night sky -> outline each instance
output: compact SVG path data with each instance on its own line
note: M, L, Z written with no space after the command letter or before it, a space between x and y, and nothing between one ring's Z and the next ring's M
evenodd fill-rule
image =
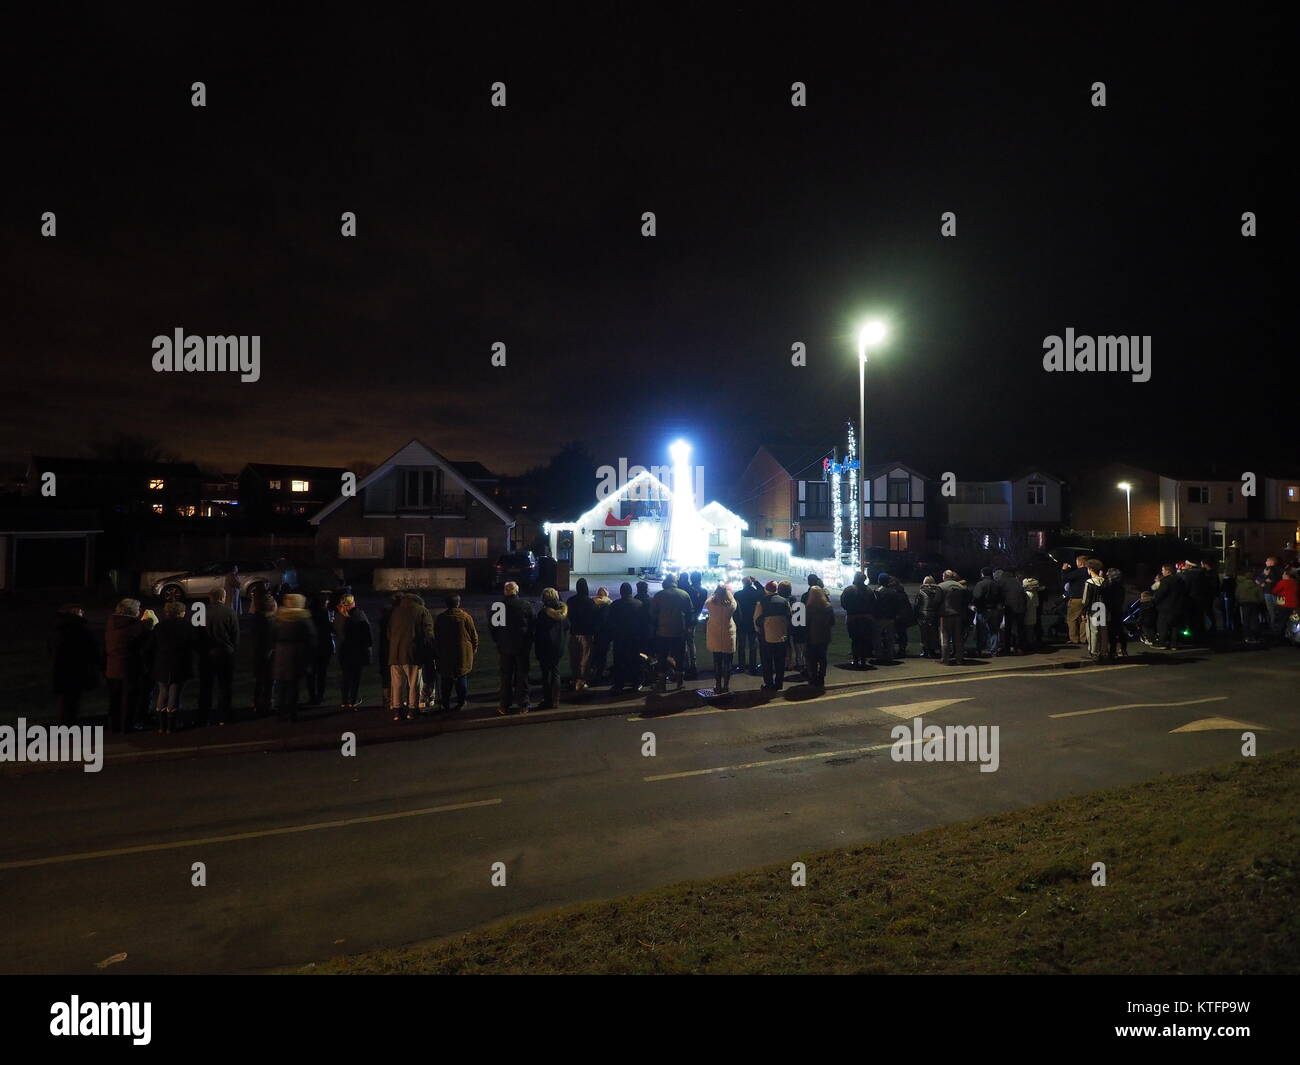
M695 440L709 495L721 494L761 440L837 443L858 402L852 328L865 311L886 314L894 332L869 369L868 459L901 458L925 470L1069 468L1092 459L1265 465L1278 454L1279 412L1294 404L1294 358L1282 333L1282 137L1289 123L1280 22L1236 4L1211 20L1178 6L1169 20L1087 5L1076 22L1027 20L982 6L961 18L926 4L927 16L793 6L780 18L736 6L706 20L647 10L523 22L504 9L474 25L427 16L223 20L221 14L66 19L14 32L7 45L3 238L5 373L0 459L20 461L33 453L80 454L115 428L156 437L181 456L233 471L249 460L330 464L380 460L414 435L453 457L516 473L580 438L600 462L661 463L675 434ZM152 337L175 330L262 336L262 380L152 372ZM1045 374L1042 339L1069 326L1081 334L1151 334L1154 376ZM957 212L957 238L939 236L941 212ZM40 237L40 214L57 212L58 237ZM1260 236L1242 238L1240 215L1257 212ZM341 212L357 212L358 237L340 236ZM506 82L508 107L489 106L491 83ZM508 367L489 365L492 342L507 343ZM808 107L789 105L794 80L807 83ZM1106 82L1108 107L1090 106L1091 83ZM207 108L189 104L194 80L207 83ZM789 365L793 342L807 344L808 367ZM640 236L645 210L657 212L658 236Z

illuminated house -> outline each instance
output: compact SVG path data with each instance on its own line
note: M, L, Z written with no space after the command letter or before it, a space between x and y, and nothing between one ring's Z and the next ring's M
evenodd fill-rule
M573 573L637 575L643 572L657 572L664 565L671 535L673 490L647 470L643 471L571 523L548 522L544 527L553 557L562 562L569 562ZM748 524L715 500L696 512L691 506L688 517L693 535L703 540L708 566L725 566L728 558L740 555L741 536Z

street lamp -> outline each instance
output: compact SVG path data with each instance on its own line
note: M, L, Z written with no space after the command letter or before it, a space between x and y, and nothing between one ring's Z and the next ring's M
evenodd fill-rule
M1116 486L1126 493L1127 531L1128 536L1132 536L1131 509L1131 493L1132 485L1128 482L1121 482Z
M859 329L857 335L859 362L859 386L858 452L859 470L857 474L860 490L859 507L863 506L867 500L865 474L866 470L865 455L865 371L867 360L867 352L881 343L886 336L887 330L885 323L877 318L866 322ZM858 565L859 569L865 572L865 548L864 539L860 534ZM857 515L859 523L862 515Z

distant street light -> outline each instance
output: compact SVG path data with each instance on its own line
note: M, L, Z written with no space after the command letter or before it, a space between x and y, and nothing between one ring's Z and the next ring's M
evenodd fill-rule
M857 474L860 489L858 506L862 507L866 503L865 480L866 465L865 458L865 369L867 361L867 352L871 349L879 346L887 334L887 328L884 322L878 319L874 319L865 323L859 328L857 336L859 360L859 385L858 455L859 469ZM865 571L865 538L859 535L858 569ZM862 516L858 515L859 523Z
M1131 493L1132 485L1128 482L1120 482L1117 487L1126 492L1127 530L1127 535L1132 536L1131 507Z

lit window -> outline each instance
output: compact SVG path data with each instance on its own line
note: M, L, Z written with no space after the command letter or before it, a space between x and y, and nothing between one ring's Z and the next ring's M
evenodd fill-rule
M338 557L354 559L382 559L384 555L384 537L340 537L338 543Z
M191 517L195 516L197 512L197 508L192 505L187 506L177 506L177 512L180 516L187 517Z
M291 481L291 492L304 493L309 491L309 482L306 480L301 480L295 479Z
M282 482L277 479L268 481L269 490L280 491L281 489Z
M446 537L444 541L444 558L469 559L487 558L488 553L488 539L484 537Z
M165 481L162 479L150 479L148 486L150 490L157 491L162 491L165 487Z
M895 552L908 551L908 530L891 530L888 535L889 537L889 550Z
M153 512L159 514L164 513L164 508L163 504L154 504L152 507Z
M1300 499L1300 485L1289 485L1286 489L1286 494L1288 502L1294 502Z
M597 553L625 553L627 549L626 540L626 532L622 530L601 530L594 533L592 543L592 552Z

